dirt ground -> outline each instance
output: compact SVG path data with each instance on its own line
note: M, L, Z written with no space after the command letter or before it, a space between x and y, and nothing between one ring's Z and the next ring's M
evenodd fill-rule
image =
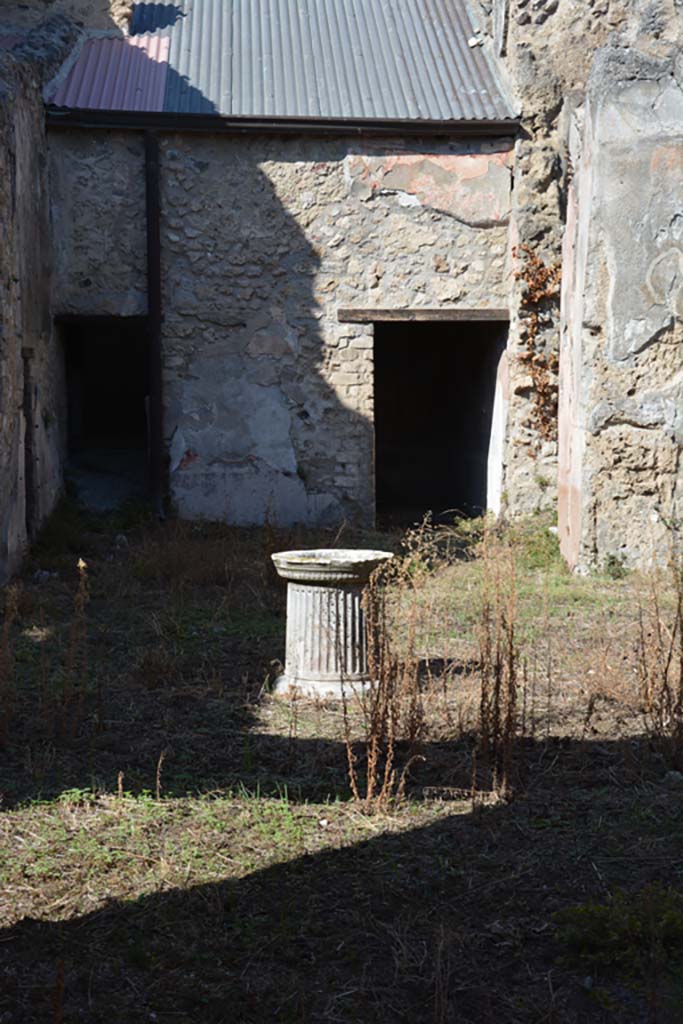
M482 668L481 628L487 566L438 540L411 549L407 585L392 604L399 648L411 619L419 668L422 726L416 743L396 735L396 766L406 768L404 799L371 807L351 798L347 737L360 779L367 767L363 707L271 697L284 645L284 588L269 564L273 550L333 543L402 548L399 535L332 535L147 522L138 512L88 518L67 507L40 540L17 587L8 589L0 649L0 794L0 1021L15 1024L43 1021L210 1022L385 1022L674 1024L683 1020L683 775L643 708L638 666L643 606L657 592L663 624L676 604L665 583L614 573L577 580L564 570L545 526L533 523L513 536L517 685L515 736L508 793L492 789L478 738Z

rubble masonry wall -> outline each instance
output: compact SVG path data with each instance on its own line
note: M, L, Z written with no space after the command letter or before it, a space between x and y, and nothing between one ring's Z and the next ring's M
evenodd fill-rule
M55 70L73 42L73 30L62 18L49 22L42 31L32 34L20 48L0 54L0 269L0 496L0 583L7 579L17 568L29 538L29 529L36 530L53 507L61 491L64 423L61 363L52 325L50 306L51 257L44 111L40 89L43 80ZM32 477L31 495L26 490Z
M369 524L373 519L372 327L338 322L338 307L506 308L509 288L508 235L512 154L511 140L466 141L392 140L359 143L345 139L180 135L164 137L161 145L163 325L165 424L172 501L180 515L237 522L336 523L345 518ZM145 313L144 165L141 139L131 132L51 132L52 204L59 269L54 290L55 313ZM420 326L415 325L417 359Z

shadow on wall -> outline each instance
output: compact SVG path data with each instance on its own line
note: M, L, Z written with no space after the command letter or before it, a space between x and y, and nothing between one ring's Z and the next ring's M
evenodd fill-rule
M63 385L58 350L51 328L50 303L50 245L45 152L45 125L41 91L42 80L66 54L75 34L64 18L53 18L45 31L30 31L0 39L0 334L0 495L0 583L15 571L27 545L58 499L61 483L63 447L59 426Z
M345 329L331 320L336 308L335 292L346 268L326 259L324 269L309 236L314 233L323 238L337 229L332 206L324 208L307 234L299 224L303 195L316 184L312 168L321 155L315 141L302 140L295 156L262 139L232 141L213 137L174 137L163 149L165 359L179 368L166 378L166 431L170 441L170 479L172 499L183 517L221 519L240 525L269 521L282 525L334 525L345 519L370 525L374 516L372 469L373 434L370 418L354 407L362 390L372 387L371 349L352 347L368 337L368 329ZM267 158L276 159L277 185L260 167ZM337 157L343 159L344 144L337 144ZM197 210L196 188L204 198ZM346 391L344 398L331 381ZM289 210L280 196L287 194Z
M327 254L322 268L320 252L339 229L333 200L308 211L326 182L325 158L344 159L346 143L186 133L161 137L163 340L165 425L170 501L180 516L228 521L240 525L260 523L330 525L346 520L370 524L373 520L373 432L370 417L372 366L369 328L336 324L337 289L347 262ZM60 245L64 268L57 313L118 314L130 307L130 296L139 290L145 223L116 179L124 162L138 161L134 174L145 173L139 158L108 133L87 139L70 132L54 148L60 153L58 175ZM216 112L212 101L170 68L165 92L189 112ZM135 52L138 78L150 60L143 49ZM109 387L105 371L89 383L95 390Z

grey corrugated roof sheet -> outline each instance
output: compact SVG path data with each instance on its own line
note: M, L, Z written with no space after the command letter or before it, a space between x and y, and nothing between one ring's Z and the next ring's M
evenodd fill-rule
M163 111L180 114L217 114L227 117L386 120L409 121L504 121L517 116L495 57L487 45L470 45L476 34L466 0L161 0L134 4L130 35L157 34L170 37L170 45ZM71 74L78 75L78 60Z

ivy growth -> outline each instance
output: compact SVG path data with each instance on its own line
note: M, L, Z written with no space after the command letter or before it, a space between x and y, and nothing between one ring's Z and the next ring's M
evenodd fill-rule
M518 357L528 367L533 384L533 397L534 403L532 424L541 440L557 440L558 376L559 362L557 354L546 350L539 340L543 329L552 325L559 299L561 279L561 263L547 265L529 245L519 245L514 251L514 255L522 264L515 274L515 279L523 282L521 301L521 315L524 325L524 349Z

